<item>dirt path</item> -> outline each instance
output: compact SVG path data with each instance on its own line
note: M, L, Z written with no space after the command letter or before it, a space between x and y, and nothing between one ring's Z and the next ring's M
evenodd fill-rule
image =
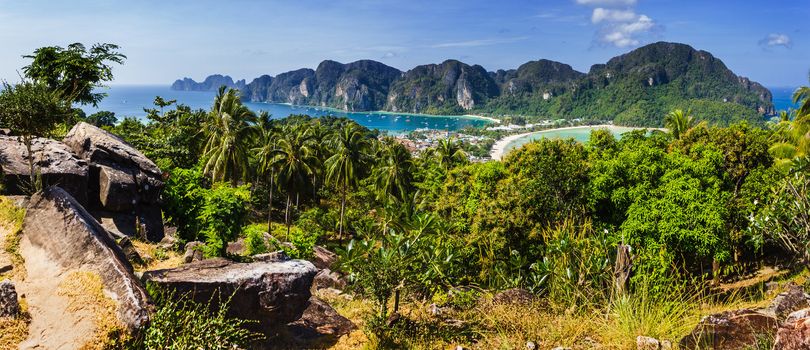
M58 294L59 286L64 276L59 275L60 268L48 257L45 251L32 245L24 236L20 246L22 255L25 259L25 264L27 275L24 282L18 282L18 293L25 296L31 318L28 339L20 345L20 349L78 349L91 340L94 334L94 314L90 311L81 309L77 310L70 310L68 298Z

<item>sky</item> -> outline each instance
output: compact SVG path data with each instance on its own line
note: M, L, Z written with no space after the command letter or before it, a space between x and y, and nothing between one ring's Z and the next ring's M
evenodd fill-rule
M248 81L263 74L273 75L298 68L315 68L321 60L330 59L346 63L361 59L373 59L406 71L417 65L456 59L491 70L516 68L524 62L544 58L569 64L586 73L591 66L648 43L659 41L681 42L712 53L736 73L771 87L807 86L810 63L810 0L713 0L411 0L399 1L373 0L209 1L205 0L139 1L93 0L41 1L0 0L0 79L18 82L20 69L29 62L21 56L43 46L104 42L118 44L127 58L125 65L114 67L115 84L169 84L177 78L190 77L199 81L216 72Z

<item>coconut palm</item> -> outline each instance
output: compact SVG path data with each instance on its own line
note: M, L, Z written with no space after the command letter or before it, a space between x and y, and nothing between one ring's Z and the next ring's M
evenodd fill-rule
M269 185L268 212L268 232L272 234L272 219L273 197L275 186L276 169L273 160L276 154L277 145L279 136L279 130L271 121L270 115L263 111L258 118L259 121L256 126L258 135L257 144L259 146L253 149L257 156L259 172L260 176L267 176Z
M667 114L664 121L666 129L669 129L675 139L679 139L690 129L696 125L696 120L692 115L690 110L684 111L681 109L676 109Z
M447 138L439 140L438 146L432 151L433 154L438 163L443 169L448 170L456 164L465 162L467 159L467 155L461 147L460 142Z
M797 112L797 116L800 117L810 116L810 86L804 86L799 88L794 92L793 97L793 103L799 105Z
M212 108L203 126L203 132L206 138L203 154L205 160L204 173L211 176L213 181L221 181L230 180L234 185L238 180L246 181L249 171L249 156L250 144L256 133L254 126L257 120L255 114L251 111L241 102L237 90L227 89L223 86L219 90Z
M318 165L318 160L315 156L315 149L316 143L309 129L309 124L302 124L295 126L285 125L277 142L277 146L273 153L271 164L278 172L279 183L285 187L287 194L285 210L285 221L288 237L290 230L290 218L289 211L293 194L298 195L308 184Z
M372 174L377 192L377 199L387 204L390 200L395 200L404 202L408 197L412 183L412 173L413 164L410 153L403 145L396 142L391 139L386 139L385 144L379 151L380 155L376 166Z
M339 240L343 237L345 211L346 198L348 190L352 189L356 186L367 163L368 157L366 152L370 141L364 136L359 126L355 123L345 123L333 136L328 143L331 147L334 154L325 161L326 175L327 180L333 183L340 188L341 194L341 202L339 232Z

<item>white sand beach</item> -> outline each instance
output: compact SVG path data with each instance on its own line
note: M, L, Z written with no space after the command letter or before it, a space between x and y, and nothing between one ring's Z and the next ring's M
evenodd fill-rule
M538 133L545 133L566 130L589 128L594 129L608 128L609 129L617 126L605 124L603 125L597 125L579 126L556 128L511 135L505 137L497 141L493 146L490 153L490 157L494 160L501 160L506 153L508 146L514 141Z

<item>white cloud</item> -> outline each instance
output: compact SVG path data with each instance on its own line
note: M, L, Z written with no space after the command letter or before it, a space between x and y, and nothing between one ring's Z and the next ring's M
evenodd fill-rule
M772 33L767 36L767 37L760 40L759 44L764 47L771 47L782 46L786 48L792 48L792 43L791 39L788 35L784 34L780 34Z
M604 26L600 32L600 40L605 43L613 45L622 48L640 45L641 41L638 37L651 31L657 27L656 23L649 17L645 15L638 15L628 21L621 21Z
M512 43L524 40L528 38L524 36L522 37L507 38L497 39L482 39L465 41L455 42L450 42L431 45L430 47L435 48L444 48L467 47L473 47L495 45L499 44Z
M596 24L602 22L622 22L631 21L635 19L636 15L634 11L630 10L620 10L608 9L599 7L594 9L591 18L592 23Z
M631 6L636 4L638 0L576 0L576 3L581 5L596 6Z

